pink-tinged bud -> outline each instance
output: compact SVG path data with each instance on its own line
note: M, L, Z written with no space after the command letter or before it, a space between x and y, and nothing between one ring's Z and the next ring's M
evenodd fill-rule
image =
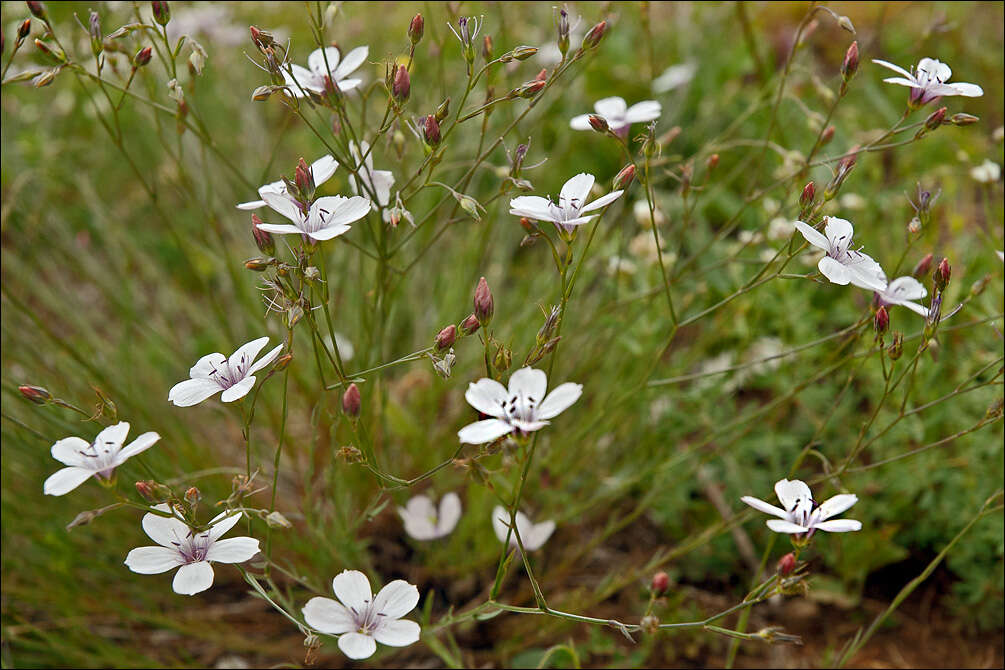
M43 3L35 1L28 1L26 4L31 14L39 19L47 22L47 12Z
M198 488L192 487L185 491L184 498L185 502L189 504L191 507L195 507L201 500L202 496Z
M392 97L399 103L404 103L409 98L410 92L410 78L407 68L403 67L398 67L394 75L392 87Z
M797 561L794 553L790 552L782 557L778 562L777 566L777 570L781 575L786 576L790 574L795 569Z
M605 35L607 28L607 24L606 20L593 26L583 39L582 45L584 49L591 49L597 47Z
M55 65L63 64L66 60L65 54L57 45L50 45L40 39L37 38L33 41L36 47L43 55L50 64Z
M305 160L301 157L298 162L295 172L295 183L298 189L306 201L312 199L315 188L314 179L310 167L306 164Z
M432 147L437 147L441 140L440 127L435 115L429 115L425 117L423 128L423 135L426 143Z
M845 82L849 81L855 74L859 66L859 51L857 41L853 41L846 52L841 69L841 73Z
M628 187L634 179L636 174L636 168L634 164L628 164L617 174L613 180L612 185L613 190L622 190Z
M424 20L422 15L418 12L413 18L410 23L408 30L408 36L412 45L417 45L422 39L424 32Z
M148 46L138 51L134 58L134 66L138 68L145 66L152 60L152 48Z
M920 278L927 275L931 269L934 260L933 253L928 253L916 264L911 274L916 278Z
M595 114L590 114L588 117L588 122L592 129L599 133L608 133L609 125L606 119L602 116Z
M44 405L53 400L51 393L46 388L30 385L22 385L17 388L24 398L38 405Z
M485 35L483 38L482 53L483 59L487 62L492 61L493 49L493 41L490 35Z
M950 123L956 126L965 126L975 124L980 120L979 117L964 113L956 113L950 119Z
M257 272L263 272L276 263L275 259L271 257L258 257L247 260L245 264L246 269Z
M471 314L462 321L459 327L462 334L466 336L474 334L480 328L480 324L475 314Z
M810 180L805 186L800 197L800 205L804 208L808 206L814 202L816 194L815 189L815 183Z
M344 413L351 418L355 419L360 415L361 405L361 395L356 383L351 383L344 393L342 399L342 408Z
M494 302L492 294L485 278L481 277L476 288L473 301L474 307L474 314L479 324L484 327L488 325L494 313Z
M719 163L720 159L719 154L715 153L708 157L706 164L706 170L710 172L716 169Z
M451 347L455 343L457 332L457 327L451 324L441 330L437 335L435 341L436 350L442 351Z
M30 18L26 18L18 28L17 37L19 42L24 39L29 35L31 28L31 22Z
M135 481L135 487L139 495L147 501L152 503L157 502L152 481Z
M539 81L543 82L547 80L547 68L542 68L535 77L534 81Z
M933 279L936 286L940 291L944 290L951 278L951 268L947 258L943 258L933 274Z
M510 96L517 97L526 99L530 99L537 95L547 84L544 80L534 80L523 84L512 92Z
M155 21L162 26L166 25L170 19L170 10L168 2L164 0L154 0L150 3Z
M657 596L663 595L669 589L669 575L665 572L662 571L655 574L652 579L651 586L653 593Z
M881 337L889 330L889 316L885 306L880 306L876 312L874 318L874 328L876 333Z
M926 119L924 126L925 130L933 131L943 124L947 111L947 107L942 107L931 113Z
M536 226L532 222L531 220L526 217L521 217L519 220L521 227L528 232L531 233L537 232Z
M820 140L820 147L824 146L831 142L834 136L835 132L835 126L829 124L826 128L822 134Z
M255 214L251 214L252 232L257 247L264 253L270 256L274 256L276 249L275 242L273 236L268 232L259 228L263 221Z
M286 353L276 359L274 366L274 370L277 372L281 372L287 368L293 359L293 353Z

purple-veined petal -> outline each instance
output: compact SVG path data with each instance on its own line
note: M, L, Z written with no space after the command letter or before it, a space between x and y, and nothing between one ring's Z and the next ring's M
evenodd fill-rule
M262 198L270 208L299 226L304 222L304 215L300 208L288 195L272 193L263 193ZM264 224L259 224L259 227L264 229Z
M581 213L584 213L596 210L606 206L618 199L622 194L624 190L617 190L602 196L591 202L580 209Z
M791 510L801 503L812 500L812 494L808 486L802 480L790 480L784 479L777 482L774 487L775 493L785 510Z
M504 421L493 418L475 422L464 427L457 433L460 443L475 444L481 444L493 441L513 431L513 427Z
M224 390L221 396L221 402L228 403L238 400L246 396L254 386L256 379L255 375L251 375L246 377L237 383Z
M235 537L214 542L210 547L206 555L206 560L224 563L240 563L251 559L260 552L259 540L248 537Z
M843 519L824 521L817 523L814 527L818 530L830 532L852 532L861 530L862 525L860 521Z
M830 249L839 249L843 250L847 249L853 237L854 233L853 225L847 220L836 217L826 217L824 233L829 243Z
M829 256L825 256L818 261L818 269L827 279L833 283L840 285L847 285L850 281L850 273L847 267Z
M368 580L364 573L356 570L345 570L333 579L333 591L342 604L351 610L361 612L369 605L373 598L371 588Z
M553 418L569 407L578 400L582 393L582 385L577 383L567 382L560 385L551 391L540 404L537 409L536 416L538 419L545 420Z
M902 276L891 281L882 296L884 300L892 302L896 301L895 305L904 300L917 300L927 296L927 291L923 284L911 276Z
M743 496L740 500L744 503L762 512L786 519L788 515L784 510L777 507L766 502L751 496Z
M333 599L322 597L315 597L310 599L302 609L302 613L307 624L321 632L332 635L339 635L353 631L357 628L354 617L350 611Z
M349 632L338 637L338 645L341 651L348 657L355 660L359 660L369 658L376 650L376 642L372 636L354 632Z
M337 71L341 57L339 50L336 47L330 46L323 49L320 48L313 51L308 58L308 67L316 76L329 76Z
M73 467L84 467L90 459L82 455L80 451L89 449L90 445L88 442L79 437L68 437L59 440L53 444L50 450L52 457L65 465Z
M230 356L228 360L228 365L232 374L237 374L240 378L247 374L254 360L269 341L269 336L264 336L251 341L243 345Z
M766 521L766 525L774 532L790 534L799 534L808 532L809 529L790 522L778 519L771 519Z
M541 403L547 392L547 374L543 371L528 367L517 369L510 377L508 387L510 397L520 394L531 399L536 403Z
M475 382L470 383L465 393L465 398L470 405L483 414L495 417L502 417L505 413L502 405L508 399L509 395L505 387L495 380L488 378L482 378Z
M129 422L121 422L105 428L97 435L94 442L95 446L99 451L107 449L116 451L120 450L128 434L130 426Z
M183 564L183 559L178 551L162 546L146 546L133 549L128 553L124 563L132 571L139 574L160 574L168 571Z
M215 352L201 357L189 371L191 379L209 379L211 374L221 367L225 363L227 359L222 353Z
M410 620L393 620L385 622L374 631L373 635L377 642L388 646L397 647L407 646L419 640L421 632L419 624Z
M175 592L182 595L194 595L210 588L214 579L214 570L208 560L182 565L178 570L174 578L172 586Z
M374 598L374 608L377 613L385 615L388 619L398 619L414 609L419 599L419 593L417 587L403 580L398 579L390 582L383 587Z
M807 224L801 221L795 221L793 225L811 245L825 251L830 251L830 244L826 236Z
M330 213L326 219L327 225L342 225L351 223L365 216L370 210L371 203L368 198L361 196L355 196L348 198L340 196L319 198L311 208L318 207L327 209Z
M61 496L73 490L95 474L94 470L73 466L60 469L46 479L43 485L43 490L45 495Z

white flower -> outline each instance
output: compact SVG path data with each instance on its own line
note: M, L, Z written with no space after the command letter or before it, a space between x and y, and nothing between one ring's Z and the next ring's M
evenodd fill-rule
M633 123L646 122L658 119L661 114L661 104L653 100L643 101L628 107L623 98L614 96L599 100L594 104L595 114L604 118L607 122L610 129L615 132L623 130L627 133L627 128ZM589 122L590 113L574 117L570 122L571 128L578 130L590 130L591 126Z
M697 70L697 65L690 63L674 65L669 67L652 82L652 89L654 93L665 93L691 82Z
M345 570L333 579L333 591L340 602L327 597L313 597L302 609L306 623L322 633L338 636L338 646L350 659L366 659L376 652L376 642L389 646L402 647L418 642L421 627L413 621L400 619L417 605L419 598L418 588L403 580L395 580L385 585L374 598L368 579L362 572Z
M246 343L227 359L222 353L214 353L203 356L190 370L190 379L177 383L169 392L169 402L182 407L191 406L199 403L218 392L223 391L221 398L222 402L232 402L245 396L252 388L256 380L254 373L268 365L277 357L283 346L279 345L255 363L255 359L261 350L269 341L269 337L265 336Z
M161 438L157 432L145 432L127 446L122 447L131 426L126 422L121 422L102 430L91 444L78 437L68 437L57 441L51 448L51 453L54 458L67 466L48 477L42 486L46 495L60 496L70 492L92 476L105 481L111 480L115 470L128 459L148 449Z
M923 285L912 276L902 276L891 281L885 290L876 292L881 305L902 305L926 318L930 309L912 301L926 297L927 291Z
M1005 250L999 250L995 252L999 257L1002 262L1005 263Z
M879 264L869 256L850 248L854 232L852 224L846 220L834 217L825 217L825 235L800 220L793 224L809 243L826 253L818 262L818 268L823 275L833 283L841 285L852 284L861 288L882 292L887 286L885 274Z
M319 198L312 203L306 214L302 207L287 196L269 192L261 193L263 199L270 208L288 218L294 224L258 224L258 228L271 233L284 234L304 234L316 241L330 240L350 230L350 224L366 215L370 210L370 202L366 197L356 196L348 198L341 196L328 196Z
M210 529L196 533L183 521L175 517L164 517L151 513L144 515L142 525L147 535L159 545L141 547L131 550L125 560L125 564L134 572L141 574L160 574L178 567L173 582L173 591L185 595L193 595L209 588L214 581L214 572L210 562L239 563L249 560L259 552L259 540L249 537L239 537L220 540L244 515L240 512L223 512L210 521ZM165 512L172 512L168 504L158 504L155 509Z
M982 87L969 83L946 83L953 74L949 66L935 59L923 58L918 64L916 71L912 74L898 66L883 60L873 59L873 62L897 73L903 76L884 79L884 82L911 87L910 102L913 106L922 106L942 96L952 96L979 97L983 95Z
M862 526L860 521L845 519L827 520L845 511L855 504L859 498L853 494L839 494L818 505L813 499L809 488L803 481L782 479L775 484L775 492L784 509L776 507L759 499L749 496L742 497L741 501L758 510L780 518L766 521L766 525L775 532L810 536L817 530L832 532L847 532L860 530Z
M1001 166L994 162L986 159L982 164L974 167L970 171L970 176L977 182L987 184L997 182L1001 176Z
M610 204L622 194L622 190L613 191L587 204L587 200L596 178L588 173L580 173L568 180L564 185L560 194L558 204L553 203L550 199L538 196L519 196L510 201L510 214L542 221L552 222L567 232L571 232L575 227L588 222L597 215L581 216L589 212L594 211Z
M358 195L362 194L368 197L371 192L378 200L370 205L375 212L379 208L387 208L390 202L390 190L395 180L392 172L384 170L374 170L372 152L368 143L364 141L358 146L352 141L349 145L350 152L357 166L356 172L348 177L354 193ZM389 221L389 212L385 211L383 217L385 222Z
M527 367L518 370L511 375L508 389L498 382L489 378L483 378L469 385L465 397L469 404L481 413L494 417L470 424L457 432L461 443L478 444L490 442L514 431L521 434L538 430L549 424L548 420L556 416L577 401L582 392L582 385L568 382L560 385L546 396L547 378L543 371Z
M516 514L516 529L520 536L525 551L534 551L540 548L549 538L555 530L556 524L552 519L536 524L532 523L526 515L519 511ZM508 534L510 547L517 548L518 544L515 533L510 532L511 521L509 512L501 506L496 506L493 511L492 518L493 528L498 539L502 542L506 542Z
M449 492L441 499L438 512L431 499L424 495L418 495L408 500L405 507L399 507L398 512L404 523L404 527L407 534L414 539L422 541L436 539L444 537L452 532L456 526L461 516L461 504L459 496L455 493Z
M311 164L310 169L314 180L315 186L319 186L331 178L339 165L332 155L326 155ZM280 180L263 185L257 190L261 197L266 193L271 193L292 199L288 192L284 181ZM240 203L236 207L242 210L254 210L267 206L266 200L257 200L248 202Z
M308 58L308 69L291 63L292 74L283 68L283 75L290 92L296 97L304 97L305 93L301 89L318 93L325 93L325 80L329 78L336 83L341 91L347 91L355 88L363 81L357 78L349 79L348 75L354 72L368 57L368 47L364 46L351 50L343 59L335 46L315 50Z

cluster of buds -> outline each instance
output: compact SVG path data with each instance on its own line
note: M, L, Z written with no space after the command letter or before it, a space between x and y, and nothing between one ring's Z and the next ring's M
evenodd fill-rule
M263 86L256 89L251 97L258 102L267 99L271 94L285 85L282 67L285 59L283 47L277 42L272 34L253 26L249 27L252 41L264 59L264 69L269 72L273 86Z

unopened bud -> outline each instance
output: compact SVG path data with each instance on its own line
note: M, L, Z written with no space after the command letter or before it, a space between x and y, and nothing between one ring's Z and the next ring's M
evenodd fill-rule
M788 575L795 569L797 561L794 553L790 552L786 554L778 561L777 568L778 573L784 576Z
M38 405L44 405L53 400L53 397L49 391L42 387L30 385L22 385L17 388L24 398Z
M623 190L629 186L635 178L636 172L636 168L634 164L629 164L622 168L612 181L612 186L613 190Z
M40 39L36 38L34 42L36 47L45 57L50 64L57 65L64 63L66 59L65 53L57 46L48 44Z
M975 124L980 120L979 117L964 113L956 113L950 119L950 123L956 126L965 126Z
M846 83L855 75L859 66L859 51L857 41L853 41L847 50L842 64L841 71L842 77Z
M878 336L882 337L889 330L889 316L885 306L880 306L874 316L874 329Z
M928 253L916 264L911 274L916 278L920 278L928 274L934 261L933 253Z
M588 117L588 122L592 129L599 133L606 134L609 129L609 125L606 119L602 116L595 114L590 114Z
M417 13L411 20L408 30L408 36L412 45L417 45L422 39L424 32L424 20L421 13Z
M135 482L135 487L140 496L150 502L154 502L154 495L152 485L151 487L152 482L142 481Z
M293 360L293 353L287 353L277 358L273 368L275 372L280 372L286 369Z
M311 200L315 189L314 179L310 167L306 164L305 160L301 157L298 162L295 172L295 183L301 194L305 200Z
M482 53L483 59L487 62L492 61L493 47L493 41L490 35L485 35L483 38Z
M154 504L161 503L167 500L171 497L171 492L168 487L152 480L136 481L135 486L137 493L147 501Z
M17 36L19 42L24 39L29 35L31 28L31 22L30 18L26 18L21 24L18 29Z
M437 335L435 339L435 346L438 351L442 351L451 347L455 343L457 332L457 328L452 324L442 329Z
M194 507L200 502L202 497L199 489L195 487L191 487L185 492L184 496L185 502L192 507Z
M669 577L666 572L660 571L653 576L651 584L651 589L656 596L661 596L669 589Z
M91 41L92 53L96 55L100 54L103 49L103 41L100 23L100 16L95 12L91 10L89 17L89 23L88 30Z
M474 307L474 314L478 322L482 327L487 326L490 322L494 312L494 302L492 294L485 277L481 277L476 288L473 301Z
M537 95L546 85L545 81L536 79L529 82L526 82L517 88L513 90L510 94L511 97L518 97L526 99L530 99Z
M558 26L558 47L563 58L567 52L570 44L570 27L567 10L563 8L559 11Z
M168 2L163 0L153 0L151 3L153 14L155 21L162 26L166 25L170 19L170 10Z
M720 155L716 153L711 155L710 155L706 161L706 170L710 172L715 170L719 163L720 159Z
M943 258L933 274L933 279L936 286L940 291L944 290L951 278L951 268L947 258Z
M466 336L474 334L479 328L480 324L475 314L471 314L462 321L459 327L462 334Z
M450 98L446 98L438 107L434 115L434 117L437 122L441 122L445 120L449 113Z
M393 79L392 90L392 96L399 104L405 102L409 98L410 92L410 78L407 68L403 67L398 67Z
M523 61L536 54L539 50L538 48L524 45L522 45L513 49L500 57L500 61L506 63L516 60L517 61Z
M815 200L816 193L815 188L815 183L811 181L805 185L800 197L800 207L805 208L812 204Z
M607 21L601 21L592 27L583 39L582 47L585 49L591 49L597 47L605 35L607 28Z
M246 261L245 264L246 269L256 272L263 272L273 265L275 264L275 259L271 257L255 257Z
M359 416L361 408L361 395L356 383L351 383L344 393L342 399L342 408L344 413L351 418L355 419Z
M47 22L47 12L43 3L36 1L28 0L26 4L31 14L39 19Z
M152 60L152 48L148 46L139 50L133 59L134 65L137 68L146 66Z
M292 528L292 523L282 514L278 511L271 511L265 518L267 525L271 528L276 528L287 529Z
M894 361L898 360L901 356L903 351L903 332L895 331L892 335L892 342L887 348L887 354L890 359Z
M33 86L36 88L41 88L50 85L54 80L59 71L59 67L54 69L45 71L37 76L32 80Z
M938 128L943 122L946 115L947 109L946 107L941 107L930 114L925 121L924 128L927 130L932 131Z
M992 279L992 274L987 274L973 283L970 289L970 293L971 297L975 298L982 294L986 287Z
M835 125L829 125L823 132L820 139L820 147L824 146L831 142L835 134Z
M440 127L435 115L429 115L425 117L423 128L423 134L425 141L429 146L434 147L438 146L441 140Z
M257 247L266 255L273 256L276 250L274 238L270 233L258 227L264 222L255 214L251 214L252 232Z
M262 85L258 87L253 91L252 98L253 101L264 101L270 98L275 90L273 86Z

